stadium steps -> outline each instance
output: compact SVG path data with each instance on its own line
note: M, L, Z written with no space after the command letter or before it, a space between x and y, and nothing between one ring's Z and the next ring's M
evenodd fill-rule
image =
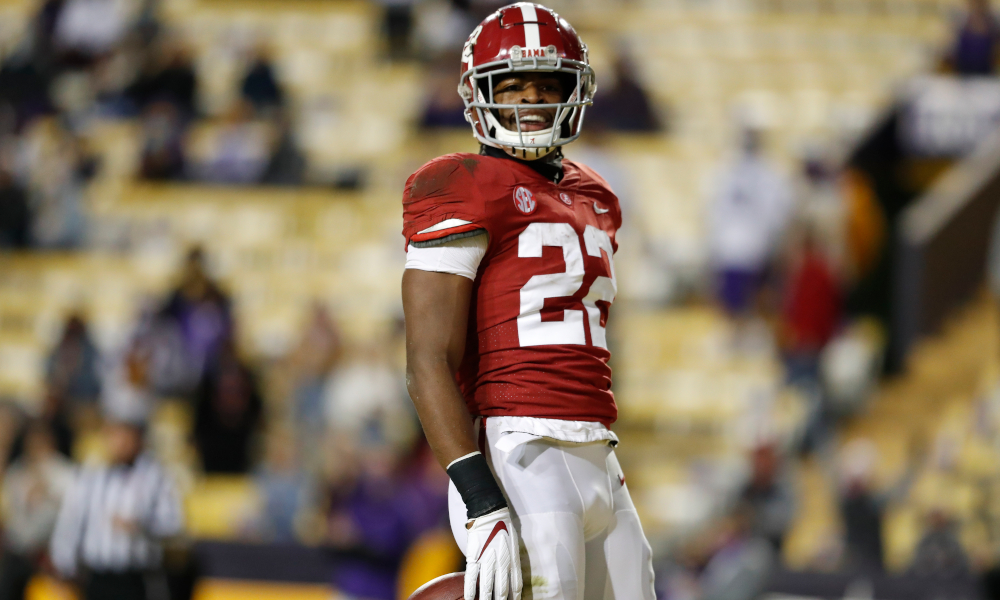
M884 382L867 411L845 424L840 434L842 444L860 438L872 440L879 454L875 477L883 488L899 481L910 464L915 464L916 476L907 496L890 508L885 525L886 561L889 568L900 569L907 565L923 529L924 520L931 511L941 510L956 517L960 525L961 539L972 557L983 556L995 544L1000 528L1000 513L994 500L1000 492L1000 453L996 446L998 418L995 412L1000 339L995 304L984 295L954 317L939 334L922 341L912 356L906 375ZM838 510L832 499L834 467L823 467L817 462L801 464L800 477L802 501L786 554L789 565L803 567L815 564L841 529Z

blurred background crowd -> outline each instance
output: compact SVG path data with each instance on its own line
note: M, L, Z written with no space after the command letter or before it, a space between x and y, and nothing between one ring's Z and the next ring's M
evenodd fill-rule
M423 581L463 567L447 527L447 477L431 456L405 391L399 280L404 259L400 198L406 175L439 153L477 151L456 92L461 46L478 21L506 2L473 0L0 0L0 472L3 476L0 599L91 597L102 572L144 572L146 597L403 599ZM600 87L580 140L564 152L605 176L620 197L625 217L616 259L619 293L609 327L624 467L656 559L658 597L668 600L748 600L761 597L891 599L1000 598L1000 293L1000 133L1000 81L996 77L1000 23L987 0L554 0L548 4L574 24L589 47ZM145 464L167 487L109 507L112 534L88 547L94 528L73 529L79 506L102 503L82 491L86 473L102 482ZM131 550L116 564L99 549L116 535Z

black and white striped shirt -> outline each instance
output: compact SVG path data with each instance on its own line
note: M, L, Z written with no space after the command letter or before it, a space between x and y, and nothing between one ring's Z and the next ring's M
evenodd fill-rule
M51 542L50 554L54 565L60 574L66 577L75 577L80 564L93 571L118 572L158 568L162 559L161 539L180 534L183 527L181 502L173 479L157 461L147 454L142 454L131 466L119 465L84 468L75 479L64 498ZM135 528L123 527L121 523L135 523Z

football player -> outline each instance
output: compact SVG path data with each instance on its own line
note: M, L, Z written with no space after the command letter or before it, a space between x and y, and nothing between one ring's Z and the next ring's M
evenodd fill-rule
M450 514L455 537L466 556L465 599L500 600L525 598L579 600L654 600L651 554L613 449L618 439L609 428L616 418L605 326L616 289L613 259L621 216L617 199L604 180L588 167L563 158L561 146L576 140L597 86L585 46L569 23L544 6L520 2L500 9L475 28L465 45L459 89L474 135L481 144L480 154L450 154L430 161L407 180L403 201L407 258L402 287L407 339L407 383L429 443L450 477Z

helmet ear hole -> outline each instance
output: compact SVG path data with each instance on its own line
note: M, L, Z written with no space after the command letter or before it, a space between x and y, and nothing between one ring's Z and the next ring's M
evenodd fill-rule
M484 100L488 99L491 101L493 100L492 95L492 91L489 86L489 78L483 78L478 80L477 86L479 93Z

